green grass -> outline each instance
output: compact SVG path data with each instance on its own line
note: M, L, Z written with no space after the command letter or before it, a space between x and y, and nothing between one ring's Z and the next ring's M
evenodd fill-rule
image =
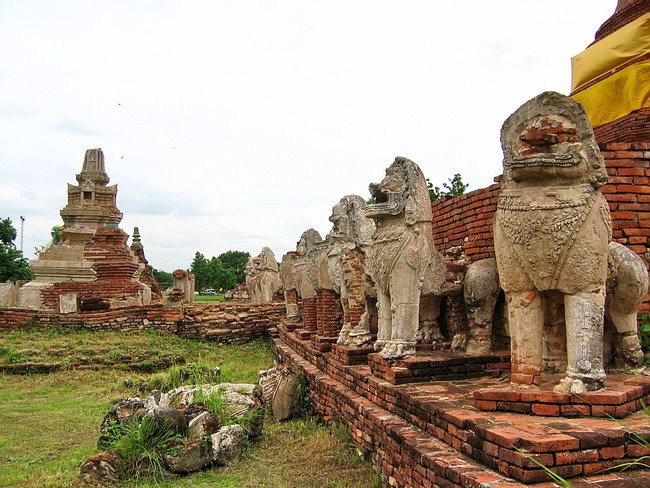
M166 474L164 455L176 456L183 441L182 436L174 432L172 428L166 423L161 425L158 421L144 415L139 422L134 422L125 427L116 427L116 438L111 442L109 450L116 452L124 462L127 472L136 477L141 476L143 472L159 476Z
M245 381L256 382L257 372L238 359L232 360L233 346L224 346L185 339L172 334L160 333L151 330L130 332L126 334L114 331L105 331L99 332L80 329L70 329L54 327L46 329L30 329L0 334L0 364L13 364L21 362L77 364L111 366L115 368L134 369L149 373L166 369L171 364L202 361L218 365L238 377L246 371ZM252 358L253 363L261 356L267 357L271 354L269 345L262 341L254 341L237 347L238 355Z
M82 486L79 477L81 462L96 452L99 425L108 408L121 398L138 395L135 389L124 387L124 379L149 380L152 374L134 374L114 366L96 369L72 369L44 375L0 375L0 487L55 487ZM297 420L279 425L267 417L263 437L248 448L243 459L230 466L171 480L142 478L120 486L296 487L366 487L379 486L369 466L358 462L354 451L340 434L311 420ZM258 370L273 366L273 356L269 343L259 341L237 346L220 346L150 333L68 332L53 333L49 339L30 331L0 335L1 347L10 347L15 351L33 350L32 357L50 357L83 349L89 354L106 354L102 350L138 351L138 354L154 350L165 351L174 350L192 362L222 367L221 381L256 383ZM170 377L177 373L166 372Z
M189 476L166 481L158 479L144 478L127 483L123 486L144 488L155 487L163 488L180 487L249 488L381 488L380 478L373 473L369 464L360 462L354 449L348 445L337 429L328 428L311 418L292 420L285 423L277 423L267 417L262 438L248 447L242 459L229 466L215 468Z
M195 295L194 300L195 298L195 303L201 303L199 304L210 303L216 303L225 301L225 299L223 295Z

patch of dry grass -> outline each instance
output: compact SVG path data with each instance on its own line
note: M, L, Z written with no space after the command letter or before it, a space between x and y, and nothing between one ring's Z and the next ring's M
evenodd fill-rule
M98 369L73 369L49 374L21 376L0 374L0 487L69 487L81 486L78 476L82 460L97 452L96 446L99 424L109 406L121 398L135 395L134 390L124 387L124 379L133 375L114 366ZM123 485L145 487L205 486L216 487L366 487L379 486L370 466L359 462L354 449L339 431L322 426L312 419L301 419L279 424L270 419L266 423L263 438L249 447L243 459L227 467L216 468L189 476L165 480L140 479ZM261 341L237 346L219 346L167 336L90 332L63 334L48 337L37 337L30 332L12 336L8 334L0 337L0 343L20 351L48 348L65 351L78 349L98 353L105 348L135 348L139 351L176 349L189 356L187 361L201 358L221 367L227 381L256 382L258 370L273 366L271 346ZM58 353L42 352L43 356ZM151 377L143 373L142 379Z

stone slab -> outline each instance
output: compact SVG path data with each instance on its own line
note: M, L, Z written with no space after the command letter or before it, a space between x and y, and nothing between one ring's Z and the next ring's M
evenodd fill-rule
M65 294L59 295L59 313L63 314L74 313L78 313L78 294L74 293Z

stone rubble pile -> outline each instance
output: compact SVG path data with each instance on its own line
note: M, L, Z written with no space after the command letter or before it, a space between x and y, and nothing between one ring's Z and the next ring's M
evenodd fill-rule
M146 417L178 434L183 440L179 442L177 455L164 455L165 466L171 473L182 474L194 472L213 466L226 465L239 458L246 440L260 437L262 433L265 409L272 412L277 421L287 420L295 413L300 391L298 377L285 368L274 368L260 372L260 385L241 383L227 383L180 386L166 393L154 389L146 398L126 398L111 406L101 422L98 448L104 451L88 458L81 466L81 477L88 482L115 482L128 475L124 461L117 452L111 451L111 447L124 429L140 423ZM201 399L211 398L216 395L225 402L221 419Z

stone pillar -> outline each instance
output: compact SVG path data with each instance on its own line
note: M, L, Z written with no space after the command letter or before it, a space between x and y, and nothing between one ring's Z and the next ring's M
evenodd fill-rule
M291 289L289 290L285 290L284 294L285 296L285 302L287 319L290 321L299 321L299 314L298 295L296 289Z
M323 338L336 338L340 329L340 325L338 320L338 295L332 290L320 290L317 294L317 335Z

